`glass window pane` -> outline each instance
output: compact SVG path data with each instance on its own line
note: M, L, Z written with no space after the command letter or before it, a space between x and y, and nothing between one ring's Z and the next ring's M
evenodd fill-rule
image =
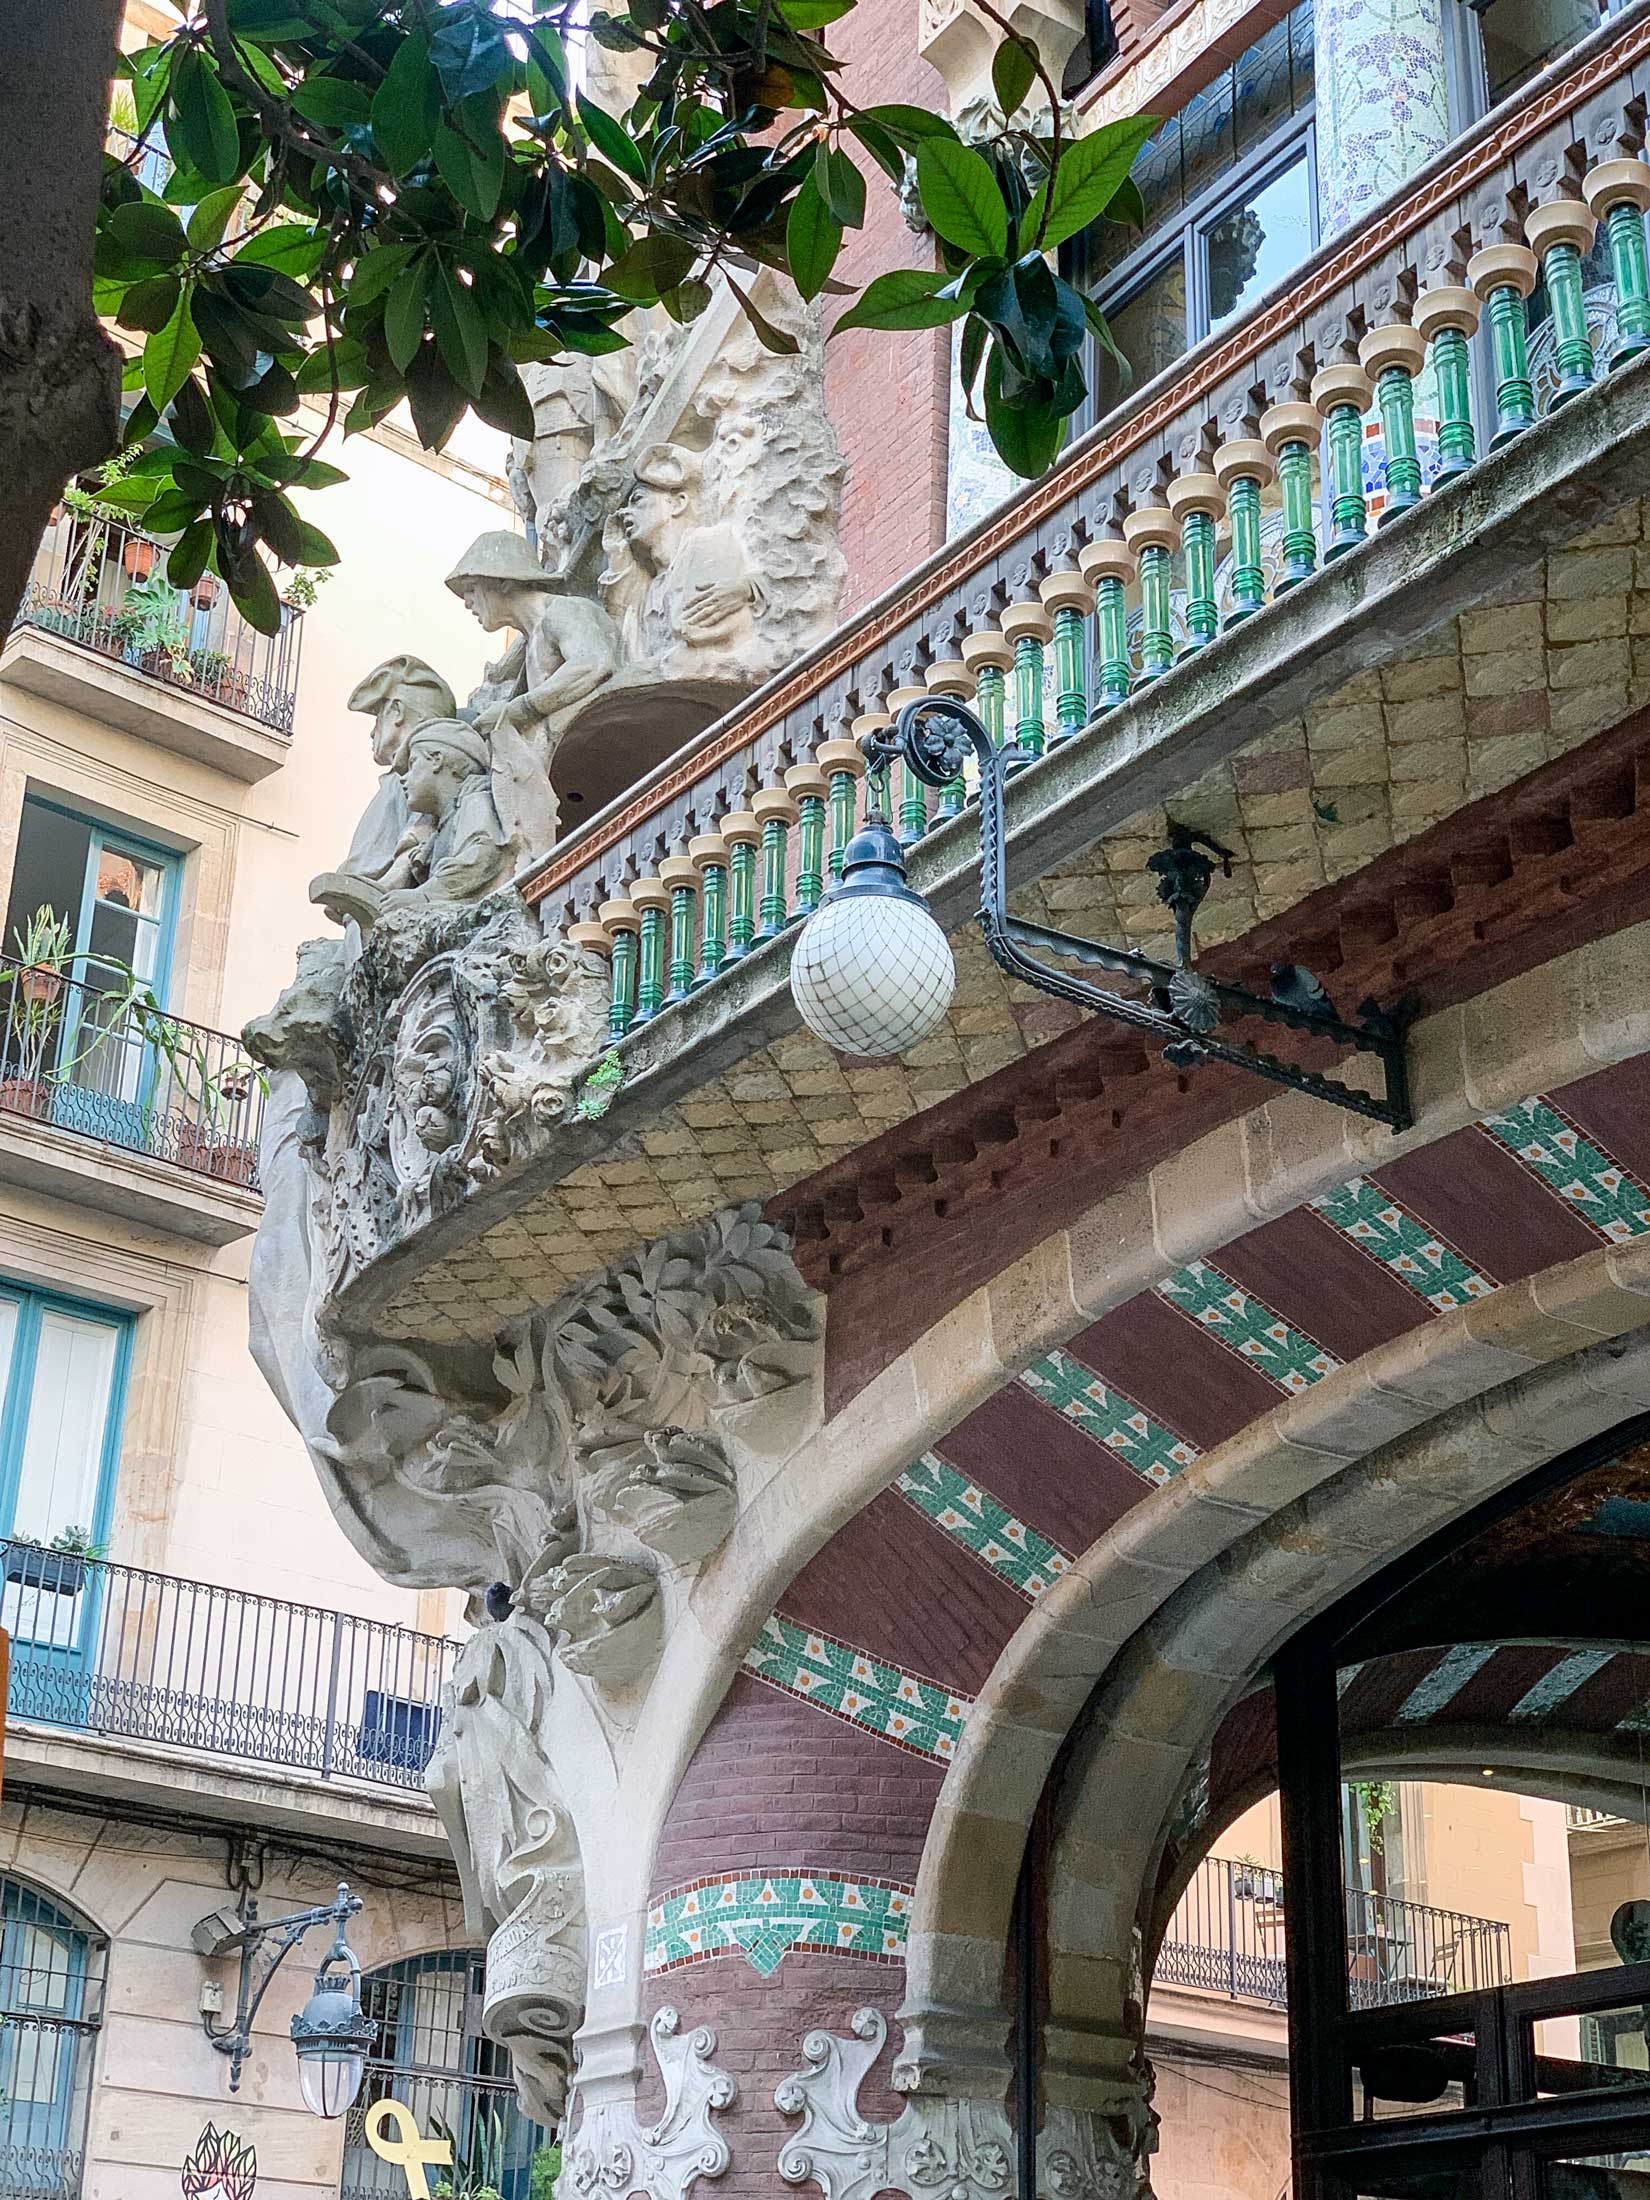
M1598 0L1497 0L1480 20L1490 104L1494 105L1510 94L1548 63L1596 28L1603 16Z
M153 921L161 916L166 870L161 864L115 845L105 845L99 853L95 891L98 899L120 909L133 911Z
M68 927L71 939L79 920L91 837L90 826L36 801L24 800L5 923L4 952L14 955L34 913L44 905Z
M1095 398L1097 417L1101 417L1133 390L1138 390L1188 349L1184 265L1178 257L1125 303L1107 314L1112 338L1134 372L1127 383L1110 356L1102 352L1098 356Z
M1205 232L1211 329L1216 329L1284 279L1309 256L1311 248L1311 217L1308 170L1304 154L1242 205L1222 216Z
M1259 39L1239 60L1234 69L1235 141L1240 150L1252 145L1292 111L1290 53L1290 20L1285 19Z
M1188 198L1230 168L1236 156L1233 71L1227 71L1190 101L1182 116L1184 150L1183 163L1184 187Z
M113 1326L56 1310L42 1312L33 1383L29 1400L12 1532L47 1542L72 1526L90 1535L95 1524L103 1444L112 1387L117 1333Z

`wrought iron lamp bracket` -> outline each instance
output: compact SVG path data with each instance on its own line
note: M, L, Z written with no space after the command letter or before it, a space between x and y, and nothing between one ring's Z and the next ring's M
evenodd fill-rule
M354 1975L359 1968L345 1937L346 1922L362 1910L364 1902L341 1885L333 1902L265 1922L258 1921L256 1899L246 1901L234 2023L228 2029L215 2026L211 2011L201 2011L202 2028L213 2047L230 2058L230 2091L237 2091L243 2064L252 2049L252 2029L264 1996L285 1959L316 1925L330 1923L334 1926L334 1941L321 1967L323 1971L335 1963L347 1964Z
M963 779L970 755L976 764L983 895L978 917L988 948L1004 973L1058 999L1162 1039L1165 1059L1178 1070L1220 1060L1399 1131L1412 1125L1404 1036L1417 1006L1408 996L1390 1009L1366 999L1351 1020L1340 1014L1317 979L1296 963L1273 963L1270 999L1196 969L1192 925L1218 868L1230 876L1232 854L1196 828L1171 823L1169 845L1148 860L1160 898L1174 915L1176 952L1174 963L1014 918L1007 909L1005 790L1007 775L1035 760L1015 743L996 748L981 718L956 698L937 695L904 706L892 728L866 734L861 743L869 774L883 775L896 757L926 785L942 789ZM1384 1085L1379 1097L1219 1033L1227 1019L1254 1017L1376 1057ZM1085 965L1135 980L1143 990L1139 999L1106 990L1056 966L1059 962Z

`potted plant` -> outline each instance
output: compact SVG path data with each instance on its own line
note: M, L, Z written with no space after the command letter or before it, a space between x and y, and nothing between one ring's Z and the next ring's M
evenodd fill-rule
M209 1049L210 1034L165 1013L151 994L137 996L131 1004L137 1028L168 1064L176 1096L187 1110L177 1130L179 1164L222 1181L250 1187L256 1183L257 1155L255 1139L242 1134L254 1120L248 1104L254 1092L267 1090L262 1070L243 1056L215 1068Z
M139 581L130 590L112 622L113 631L122 638L127 659L145 670L189 684L194 676L188 662L188 632L181 612L179 592L158 571Z
M158 545L136 534L128 536L122 551L122 565L127 574L136 582L144 582L152 574L159 551Z
M217 601L220 590L220 584L216 576L210 573L203 573L193 586L191 598L196 610L209 611Z
M65 972L73 957L74 939L70 926L46 903L36 909L24 929L13 934L12 955L15 967L8 973L10 999L7 1005L4 1055L0 1059L0 1108L38 1118L47 1114L50 1084L44 1070L48 1051L63 1022Z
M83 1586L87 1567L106 1556L106 1546L93 1543L85 1530L76 1525L65 1528L46 1545L31 1537L13 1537L6 1545L3 1568L4 1578L35 1590L55 1594L77 1594Z

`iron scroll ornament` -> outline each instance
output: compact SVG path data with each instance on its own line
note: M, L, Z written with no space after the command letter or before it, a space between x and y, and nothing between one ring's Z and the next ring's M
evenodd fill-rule
M1013 742L997 748L979 715L955 698L935 694L904 705L892 729L866 734L861 744L869 772L880 775L897 758L929 787L943 788L961 781L970 752L977 765L983 899L977 915L990 953L1005 974L1057 999L1163 1039L1165 1060L1180 1070L1219 1060L1402 1132L1413 1124L1404 1040L1419 1005L1408 995L1387 1011L1371 998L1360 1004L1353 1022L1340 1015L1320 982L1299 964L1274 962L1270 998L1195 969L1192 923L1219 864L1230 874L1231 853L1193 828L1171 824L1169 845L1149 860L1160 898L1175 916L1176 960L1172 963L1014 918L1008 913L1004 789L1008 774L1036 760ZM1217 1032L1227 1018L1253 1016L1377 1058L1384 1074L1380 1098ZM1140 999L1112 993L1039 958L1039 954L1133 978L1144 988Z

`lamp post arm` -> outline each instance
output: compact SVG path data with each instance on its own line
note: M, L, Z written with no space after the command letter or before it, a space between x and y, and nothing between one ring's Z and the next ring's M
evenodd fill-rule
M360 1975L358 1964L343 1935L347 1920L361 1911L364 1902L342 1886L333 1902L262 1923L254 1916L247 1925L240 1952L241 1956L234 2024L228 2028L215 2025L211 2011L201 2011L202 2030L215 2049L231 2058L231 2091L237 2090L241 2067L251 2048L251 2033L263 1998L285 1959L317 1924L333 1923L336 1937L326 1962L347 1961L354 1976Z

